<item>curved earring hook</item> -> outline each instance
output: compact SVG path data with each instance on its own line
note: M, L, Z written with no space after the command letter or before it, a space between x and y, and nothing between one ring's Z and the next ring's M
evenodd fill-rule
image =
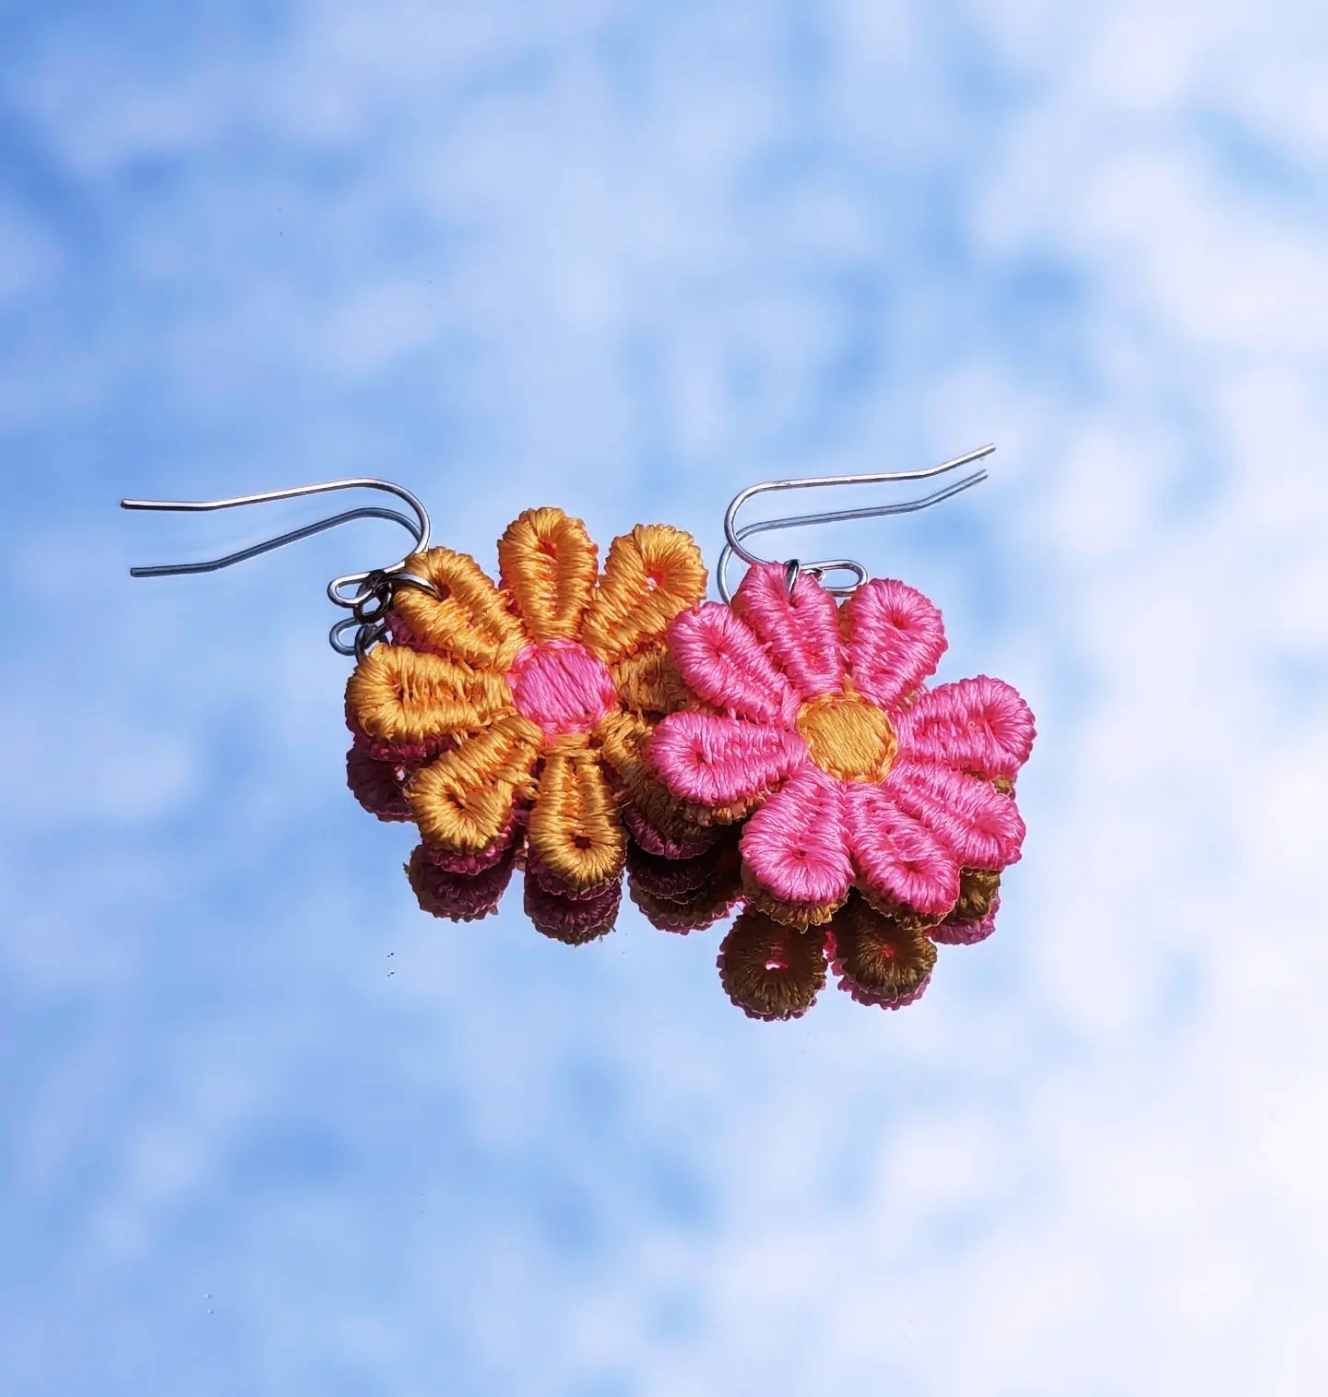
M429 516L422 502L410 491L391 482L374 478L350 478L210 501L168 501L123 499L120 506L124 509L175 512L208 512L350 489L376 489L395 495L410 506L416 516L417 526L412 526L399 515L392 515L405 524L416 539L416 551L428 549L431 527ZM358 511L350 511L311 530L297 530L252 550L245 550L221 559L194 564L166 565L130 569L133 576L155 576L216 570L320 531L352 517L359 517ZM408 555L388 567L372 571L386 573L399 571L408 559ZM369 576L369 572L347 575L338 582ZM339 605L353 604L343 597L333 597Z
M129 570L132 577L149 577L199 574L221 570L358 519L376 518L398 523L418 541L420 535L418 522L397 511L377 506L361 506L314 522L281 535L215 559L188 563L133 566ZM124 508L155 508L160 507L154 502L122 501Z
M888 483L933 478L989 456L996 448L992 443L937 465L923 470L768 481L748 487L733 498L725 514L724 527L726 541L717 566L717 581L722 600L730 602L732 593L728 583L728 566L734 554L750 565L776 560L762 558L744 546L744 540L754 534L810 525L866 519L913 512L935 505L989 478L985 468L926 496L901 502L845 510L789 516L737 526L737 515L744 505L759 494L785 490ZM851 585L827 588L834 596L848 596L868 579L868 570L854 559L832 559L803 563L795 559L786 564L790 595L799 574L808 573L819 577L829 572L843 571L854 575Z
M171 512L206 512L352 489L376 489L395 495L411 507L415 520L395 510L366 505L334 515L219 558L190 563L131 567L131 576L146 577L192 574L217 571L360 518L380 518L399 523L413 538L415 547L404 557L386 567L343 575L329 582L326 593L334 604L353 613L333 627L329 642L340 654L360 656L384 632L380 617L387 611L392 587L404 583L438 595L432 583L404 569L411 556L428 548L432 528L427 510L412 492L391 482L374 478L353 478L211 501L121 500L122 509ZM342 636L354 626L355 642L349 645Z

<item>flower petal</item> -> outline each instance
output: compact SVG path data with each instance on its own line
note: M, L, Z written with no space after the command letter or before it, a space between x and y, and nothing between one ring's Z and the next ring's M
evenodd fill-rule
M680 858L667 857L646 850L634 842L628 844L627 873L632 884L652 897L667 902L684 902L714 884L722 862L734 863L734 890L736 895L736 856L736 840L729 831L729 837L696 855Z
M512 855L524 843L524 825L513 809L505 826L491 843L478 850L459 852L432 845L425 845L429 858L447 872L472 876L491 867Z
M901 714L897 726L902 755L922 763L937 763L959 771L966 771L987 779L1012 779L1029 756L1035 735L1034 718L1027 704L1012 686L984 675L938 686L921 695L914 706Z
M580 635L583 618L593 596L597 578L597 549L581 520L569 516L559 509L546 507L524 511L507 529L498 544L501 583L509 592L532 640L577 639Z
M639 847L651 854L672 860L688 859L708 850L715 841L718 825L699 826L688 822L685 815L686 807L659 785L659 792L666 801L673 803L674 808L665 813L678 817L660 822L657 806L647 815L640 805L629 799L620 804L620 811L626 828Z
M735 876L732 887L718 888L711 884L682 900L668 900L653 895L634 880L629 879L628 888L631 900L654 929L682 935L706 929L729 914L741 897L739 880Z
M542 736L535 723L511 713L484 730L473 734L412 776L405 791L411 812L425 840L451 852L478 851L492 844L507 828L516 796L529 794L533 786L532 773Z
M1001 877L999 872L964 867L961 871L959 898L945 920L947 924L983 920L998 901Z
M857 784L846 787L846 827L863 889L874 902L910 910L925 918L939 918L951 909L959 895L959 872L955 859L918 820L898 807L890 794L880 786Z
M662 857L629 842L627 868L630 896L652 926L678 934L703 929L728 914L742 897L738 832L731 828L721 831L708 848L696 855L685 858Z
M894 805L923 824L962 868L998 871L1018 860L1026 828L1013 798L980 778L934 765L897 764L886 785Z
M406 866L407 876L423 910L436 916L459 921L479 920L495 911L511 879L515 861L515 845L509 847L498 861L475 873L462 873L449 870L434 862L426 845L418 845Z
M777 922L759 910L749 907L741 913L721 944L717 962L722 985L731 1002L751 1018L766 1022L799 1018L813 1004L827 977L824 955L825 933L819 928L800 930Z
M531 855L570 890L579 891L599 886L619 877L625 863L626 834L597 753L569 745L555 747L546 754L535 801L528 819L527 832Z
M875 909L864 898L854 897L836 917L830 927L833 939L831 967L841 987L857 1002L889 1009L901 1008L916 1001L926 989L937 958L936 948L925 932Z
M638 525L630 534L613 539L600 583L585 619L582 638L587 646L607 663L614 664L654 641L661 641L674 617L703 598L707 573L698 547L689 534L666 525Z
M673 659L663 644L649 647L618 662L610 667L619 702L627 709L638 714L663 715L683 707L689 696Z
M375 758L366 739L357 736L346 754L347 784L353 795L367 811L383 821L406 821L410 819L410 813L402 788L403 782L401 770L395 762Z
M436 597L420 588L404 584L396 589L393 601L392 629L405 644L426 648L469 664L502 672L525 642L521 625L508 609L504 597L471 556L443 548L433 548L408 559L404 570L430 581L438 593Z
M849 670L858 691L880 706L891 709L912 693L933 673L946 647L941 613L925 596L901 581L875 578L857 589L842 609L847 632L846 653Z
M811 913L807 921L824 921L847 895L853 879L845 822L845 785L808 763L795 774L787 786L768 799L745 826L741 842L744 871L755 885L755 892L781 905L776 918L791 922L803 920L799 912ZM794 915L780 915L785 910Z
M683 856L709 846L714 837L710 828L699 825L695 813L678 797L669 792L644 755L654 725L634 712L606 716L594 734L602 757L618 788L622 818L639 842L669 856Z
M512 708L510 691L500 674L478 670L436 654L418 652L403 645L380 644L367 651L350 676L346 689L347 712L356 729L370 738L405 747L481 728Z
M670 793L708 808L716 808L751 799L792 774L806 761L806 746L802 738L795 733L773 725L759 725L737 718L692 711L671 714L661 721L649 743L648 759Z
M629 870L628 887L631 898L648 922L657 929L681 935L705 929L727 916L741 900L741 883L736 841L727 852L731 857L714 865L714 875L694 891L679 897L664 897L650 890Z
M543 886L527 872L524 896L524 910L537 932L568 945L581 945L602 937L614 928L621 900L621 881L616 881L603 886L591 896L573 897L554 892Z
M796 713L797 700L787 680L775 668L762 644L730 607L709 601L678 616L669 629L669 647L682 678L702 700L737 716L759 722L779 722L789 725Z
M982 916L968 919L953 919L949 917L942 923L929 929L928 934L935 943L946 945L974 945L988 938L995 930L996 917L1000 906L1000 897L996 895Z
M733 598L733 607L764 646L802 699L841 691L844 663L838 628L838 611L834 598L819 581L805 574L799 576L790 599L784 564L764 563L751 566Z

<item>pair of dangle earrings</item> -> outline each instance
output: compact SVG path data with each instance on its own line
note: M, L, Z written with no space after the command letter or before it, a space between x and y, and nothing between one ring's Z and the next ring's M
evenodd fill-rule
M205 503L123 500L126 509L208 511L359 487L391 493L412 512L362 505L215 561L132 569L141 577L217 570L351 520L375 516L400 523L415 541L409 554L390 566L333 579L327 595L349 614L331 629L332 646L357 662L346 688L348 786L378 819L413 824L420 835L405 872L423 910L459 922L491 915L520 870L526 915L540 933L572 945L593 941L614 928L624 888L652 926L677 933L703 929L737 913L717 955L720 980L731 1001L757 1020L794 1019L809 1009L830 975L858 1002L893 1009L915 1002L928 985L941 945L976 943L994 930L1002 872L1019 858L1024 833L1013 785L1035 738L1032 712L1012 686L987 676L931 685L946 643L940 611L905 582L873 578L853 559L766 561L746 544L755 533L922 510L987 478L983 468L917 499L738 525L739 510L759 493L825 486L929 480L982 460L987 446L926 470L759 483L731 502L716 576L722 601L704 601L708 570L691 535L665 524L641 524L613 540L602 563L582 521L548 506L524 511L498 540L496 582L472 556L432 544L429 515L415 495L391 482L358 478ZM732 592L727 573L735 555L748 569Z

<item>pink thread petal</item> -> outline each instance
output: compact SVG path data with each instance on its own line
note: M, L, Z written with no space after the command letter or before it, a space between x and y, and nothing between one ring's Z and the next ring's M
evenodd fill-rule
M798 734L774 725L758 725L736 718L691 711L672 714L663 719L651 737L646 757L672 795L712 809L756 796L798 769L806 760L806 745Z
M947 646L941 613L925 596L903 582L892 579L875 579L858 588L845 604L843 611L848 637L845 647L849 671L859 692L883 708L893 708L931 676Z
M803 699L842 691L844 660L839 637L838 610L835 600L819 581L805 574L798 578L790 599L784 564L766 563L751 566L734 596L733 606Z
M942 766L900 763L892 770L885 786L897 807L921 823L961 867L998 871L1019 860L1025 827L1013 798L996 790L989 782Z
M791 724L798 702L786 679L777 671L758 638L729 607L710 601L677 616L669 630L669 646L682 677L701 699L736 716L753 720Z
M880 899L902 905L924 916L942 915L952 907L959 896L959 870L955 860L917 819L898 807L890 794L880 786L857 784L846 786L845 822L854 859L866 889Z
M820 907L837 904L847 895L853 876L844 821L843 785L810 763L800 769L785 788L775 794L747 821L741 840L742 861L761 887L783 903Z
M974 945L984 940L994 932L996 916L1000 905L999 894L993 900L987 913L981 918L955 922L945 922L928 929L928 934L935 943L943 945Z
M1029 756L1036 732L1032 712L1017 691L1004 681L980 676L938 686L921 695L914 706L898 716L897 731L902 755L922 763L937 763L959 771L969 771L988 779L1013 778Z

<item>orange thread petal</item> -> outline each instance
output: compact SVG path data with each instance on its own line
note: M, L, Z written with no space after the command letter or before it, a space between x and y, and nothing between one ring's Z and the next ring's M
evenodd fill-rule
M620 700L625 708L641 713L663 716L684 706L689 697L687 689L668 650L662 645L650 647L627 657L610 668Z
M439 593L436 597L417 587L403 585L396 590L393 605L414 636L434 650L465 663L499 671L505 670L525 641L520 623L508 609L503 595L471 556L443 548L434 548L407 560L405 570L427 579Z
M510 695L502 676L491 672L479 672L445 657L382 643L370 649L358 663L347 684L347 707L356 724L367 736L392 743L415 744L483 726L511 708Z
M584 615L596 588L598 552L582 521L555 508L525 510L506 530L498 545L501 583L510 593L532 640L578 639Z
M527 828L529 853L557 879L579 892L619 877L625 862L626 837L617 806L595 752L558 743L547 754Z
M651 642L662 640L670 622L683 610L699 602L704 595L707 574L700 552L691 535L666 525L637 525L630 534L616 538L611 545L600 584L585 620L583 642L607 663L614 664Z
M516 796L529 796L533 788L532 774L542 736L537 726L516 714L508 714L489 727L464 739L462 743L413 775L407 787L407 802L424 839L450 851L473 852L490 845L506 828Z

